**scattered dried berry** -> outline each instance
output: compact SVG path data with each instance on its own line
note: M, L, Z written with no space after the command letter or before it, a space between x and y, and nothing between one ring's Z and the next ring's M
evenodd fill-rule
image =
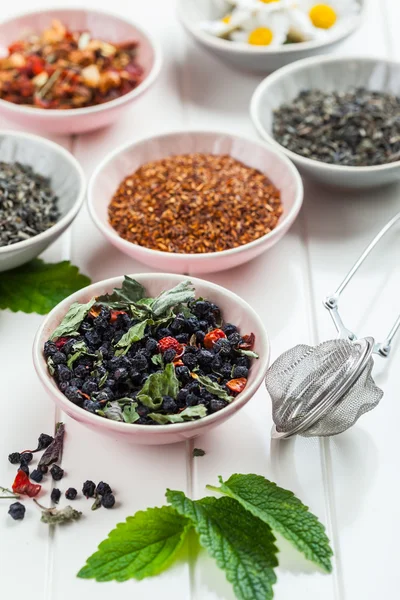
M77 494L77 490L74 488L68 488L66 492L65 493L66 498L69 500L73 500L76 498Z
M21 454L21 465L27 465L31 462L33 458L33 454L30 452L25 452Z
M61 492L59 489L55 488L54 487L51 493L51 500L55 503L57 504L59 501L61 496Z
M87 498L92 497L94 496L96 487L95 483L92 481L88 480L86 481L85 481L83 485L82 490L83 495Z
M59 466L55 464L51 467L50 471L51 477L52 475L53 480L57 481L61 480L64 475L64 470Z
M22 463L19 467L19 470L23 471L25 474L29 476L30 473L29 468L27 465L23 464Z
M113 507L115 503L115 498L113 494L112 493L108 493L103 496L102 495L101 503L103 507L108 509Z
M20 464L21 460L21 456L20 453L16 452L9 454L8 459L11 464Z
M41 482L43 478L43 474L39 469L34 469L30 475L30 478L34 481L38 483L40 483Z
M11 504L9 508L8 513L14 520L21 520L24 518L26 510L25 506L19 502L14 502L16 503Z
M96 490L96 495L100 495L103 496L107 494L111 494L112 492L110 485L102 481L97 485Z

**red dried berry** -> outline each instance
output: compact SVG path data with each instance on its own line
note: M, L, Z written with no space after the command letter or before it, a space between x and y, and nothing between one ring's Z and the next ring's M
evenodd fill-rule
M227 337L225 333L220 329L217 328L206 334L204 338L204 344L205 348L209 349L213 349L212 348L216 342L220 339L226 338Z
M54 343L56 346L58 350L60 350L70 338L68 337L59 337Z
M23 470L18 470L17 474L14 481L12 485L12 489L14 493L21 494L25 494L30 497L34 497L39 493L41 489L41 485L31 483L27 474Z
M234 392L235 393L239 393L243 391L247 383L247 379L243 377L244 378L233 379L227 382L226 385L230 391Z
M176 354L175 359L179 358L183 354L184 346L176 339L170 336L168 336L161 339L158 344L158 348L161 353L164 353L166 350L171 349L175 350Z

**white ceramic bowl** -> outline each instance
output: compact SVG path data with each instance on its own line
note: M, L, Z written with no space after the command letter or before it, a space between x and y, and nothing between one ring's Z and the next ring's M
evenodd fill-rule
M185 423L156 426L139 425L116 422L90 413L69 401L58 389L54 380L49 374L43 352L44 344L58 325L73 302L88 302L92 297L111 292L114 287L120 287L124 277L118 277L93 284L71 295L55 307L44 320L36 335L33 348L33 360L38 375L47 392L55 403L69 416L94 430L111 437L128 440L134 443L148 445L173 443L187 440L204 433L231 417L248 402L263 382L269 364L270 348L269 339L259 316L243 299L227 289L204 280L171 274L162 273L158 274L137 274L131 275L143 285L150 296L154 296L184 280L192 281L196 289L196 295L210 299L221 308L224 320L236 324L242 333L255 333L255 350L261 357L254 361L251 367L247 387L227 407L218 412L199 420Z
M217 19L225 15L230 6L229 2L220 1L212 0L178 0L177 13L180 20L189 35L204 48L223 60L241 69L261 72L265 73L273 71L283 66L306 57L324 53L336 47L359 27L362 21L365 10L366 0L359 0L360 10L359 14L350 19L346 24L326 40L319 40L293 44L286 44L279 47L252 46L245 43L233 42L215 37L203 31L199 25L202 21Z
M334 165L303 157L285 148L274 139L272 134L273 112L284 103L289 103L303 90L315 88L325 91L344 91L357 87L364 87L371 90L385 91L400 96L400 62L383 59L371 58L331 57L327 56L306 59L287 66L270 75L262 81L253 94L250 107L251 118L260 136L273 147L282 151L297 165L303 174L321 183L344 188L369 188L400 180L400 161L384 165L368 167L357 167Z
M59 199L59 208L61 216L57 223L45 231L29 239L7 246L0 247L0 272L14 268L31 260L40 254L65 231L75 218L83 202L86 188L84 173L76 159L66 150L57 144L35 135L6 131L0 131L0 162L19 162L30 166L39 174L50 178L52 189Z
M257 256L274 245L287 231L294 221L301 207L303 196L303 188L300 176L293 164L282 154L264 144L226 133L199 131L182 131L146 138L119 148L106 157L94 172L88 187L88 205L90 214L95 224L109 241L127 255L154 268L171 272L195 274L219 271L237 266ZM199 254L181 254L158 251L134 244L121 238L109 223L107 209L112 197L121 181L145 163L172 155L190 153L198 152L230 155L242 162L265 173L280 191L284 212L277 226L273 231L254 241L245 245L225 251Z
M129 106L137 98L148 89L158 76L162 64L161 51L157 40L139 26L128 19L107 12L85 9L74 9L65 7L30 12L10 19L0 24L0 55L5 52L8 45L17 40L26 32L41 32L49 27L53 19L57 19L73 30L89 30L93 36L112 43L133 40L138 40L138 61L144 70L144 80L130 92L111 101L96 106L64 110L50 109L41 109L29 106L19 105L0 99L0 113L27 128L33 127L40 132L55 132L68 134L81 133L108 125L117 119Z

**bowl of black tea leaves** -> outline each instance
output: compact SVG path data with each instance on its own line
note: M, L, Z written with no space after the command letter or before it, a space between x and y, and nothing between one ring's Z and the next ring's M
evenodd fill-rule
M251 116L254 124L261 137L282 151L297 165L304 175L325 184L345 188L369 188L400 180L400 62L381 59L331 57L327 56L302 60L281 69L264 79L254 92L251 103Z

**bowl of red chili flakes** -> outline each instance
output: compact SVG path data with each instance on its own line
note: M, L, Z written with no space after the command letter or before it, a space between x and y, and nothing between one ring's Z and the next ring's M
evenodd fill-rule
M38 129L42 132L80 133L109 125L139 96L146 91L156 78L161 68L161 54L157 41L139 26L123 18L97 10L73 9L54 9L33 12L14 18L0 24L0 111L5 117L26 127Z

